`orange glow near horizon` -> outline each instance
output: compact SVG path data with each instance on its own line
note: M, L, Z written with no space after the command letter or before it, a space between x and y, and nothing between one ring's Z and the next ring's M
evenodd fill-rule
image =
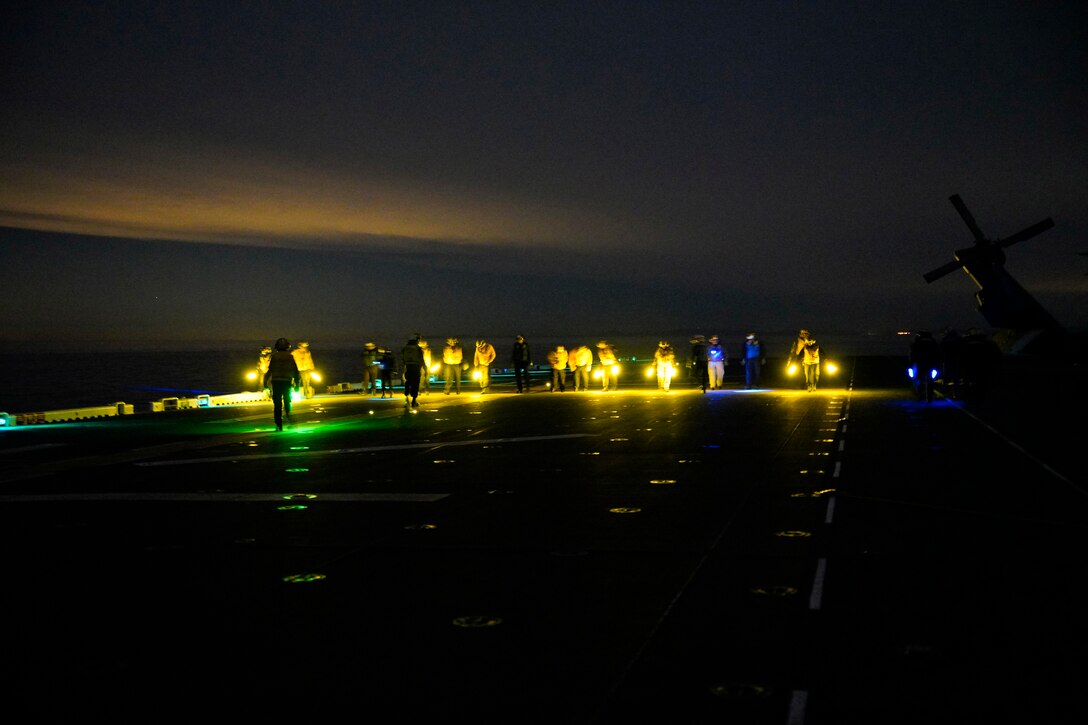
M601 248L620 243L623 236L618 224L591 210L544 204L471 188L446 188L409 179L372 180L333 172L240 160L192 160L177 153L159 152L137 161L120 157L88 167L85 161L30 165L10 164L2 167L7 178L20 180L18 184L0 185L0 225L39 230L106 236L269 246L394 246L435 241L458 245L539 245L563 247L590 241Z

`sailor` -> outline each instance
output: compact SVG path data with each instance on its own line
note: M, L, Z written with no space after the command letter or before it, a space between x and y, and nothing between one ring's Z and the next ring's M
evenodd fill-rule
M401 351L400 360L404 390L405 407L419 408L417 400L422 372L425 369L423 351L420 347L418 337L410 338Z
M314 390L312 384L312 378L314 371L314 363L308 341L300 341L292 353L296 360L301 378L301 392L305 398L312 398L314 394Z
M746 336L744 347L744 353L741 359L741 363L745 368L745 379L746 389L752 389L760 387L762 369L766 361L765 354L765 347L753 331Z
M605 340L597 341L598 357L601 367L602 391L616 391L618 382L618 363L616 350L614 346Z
M300 376L296 360L290 349L290 342L285 338L280 337L275 343L275 351L270 355L269 368L264 377L264 386L270 389L273 403L274 419L277 431L283 431L284 415L291 423L291 392L299 386Z
M461 379L463 360L463 350L457 337L448 337L442 352L443 368L443 375L445 379L444 394L450 395L451 388L455 388L455 392L459 395L461 391Z
M691 375L700 387L704 395L709 387L708 352L705 336L701 335L696 335L690 341L692 346L691 351Z
M713 335L708 339L709 344L707 348L708 370L708 379L710 390L722 390L724 375L724 369L727 364L727 354L726 350L720 343L720 339L718 335Z
M362 394L369 396L377 391L377 382L379 378L380 364L379 355L376 344L372 341L367 341L364 345L361 355L362 375Z
M264 382L265 376L268 371L273 348L269 346L265 346L260 349L257 366L257 377L258 385L261 387L266 398L270 398L270 392Z
M657 348L654 354L654 366L656 373L658 389L664 392L669 392L671 385L671 380L674 374L675 356L674 350L669 342L665 340L660 340Z
M475 372L478 379L482 394L490 393L490 367L496 357L496 352L494 347L487 341L483 339L476 340L476 347L474 355L474 362Z

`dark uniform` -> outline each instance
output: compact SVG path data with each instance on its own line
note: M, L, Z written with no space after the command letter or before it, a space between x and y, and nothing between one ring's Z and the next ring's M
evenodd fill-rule
M271 355L269 361L269 367L263 382L265 387L270 388L274 409L274 420L277 431L282 431L284 416L291 422L291 392L299 387L301 379L296 360L290 350L290 342L284 338L276 340L275 350Z
M517 335L512 350L511 357L511 361L514 371L517 388L517 393L530 392L530 378L529 369L532 364L532 360L530 347L523 335Z
M416 338L411 338L401 350L402 379L404 386L405 406L418 407L417 396L418 398L422 372L425 366L423 351Z

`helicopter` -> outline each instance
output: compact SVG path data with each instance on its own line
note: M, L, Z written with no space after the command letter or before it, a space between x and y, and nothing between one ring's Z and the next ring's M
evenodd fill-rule
M1059 322L1030 294L1017 282L1005 268L1006 255L1004 250L1012 245L1032 238L1054 227L1053 219L1048 218L1031 225L1004 239L991 239L985 236L961 198L957 193L949 199L975 238L974 246L955 250L953 260L924 274L925 282L931 283L961 268L979 288L975 296L978 310L992 327L999 330L994 337L1004 352L1017 353L1034 352L1060 345L1065 341L1066 332Z

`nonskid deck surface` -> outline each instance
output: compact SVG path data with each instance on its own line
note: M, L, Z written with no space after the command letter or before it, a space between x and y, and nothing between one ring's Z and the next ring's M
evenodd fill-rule
M431 391L418 410L356 395L319 396L295 406L293 426L276 434L268 404L129 416L89 423L37 426L2 433L0 509L11 631L2 679L17 722L65 722L96 715L118 722L190 722L211 712L230 717L326 722L353 716L416 722L456 716L489 723L737 722L764 723L1073 722L1088 715L1079 695L1085 595L1073 584L1084 570L1085 477L1072 463L1071 435L1050 419L1060 405L1044 406L1029 435L1018 395L970 407L944 400L917 403L889 365L862 360L817 393L782 388L701 392L684 383L665 394L646 386L617 391L482 395L466 386L460 396Z

